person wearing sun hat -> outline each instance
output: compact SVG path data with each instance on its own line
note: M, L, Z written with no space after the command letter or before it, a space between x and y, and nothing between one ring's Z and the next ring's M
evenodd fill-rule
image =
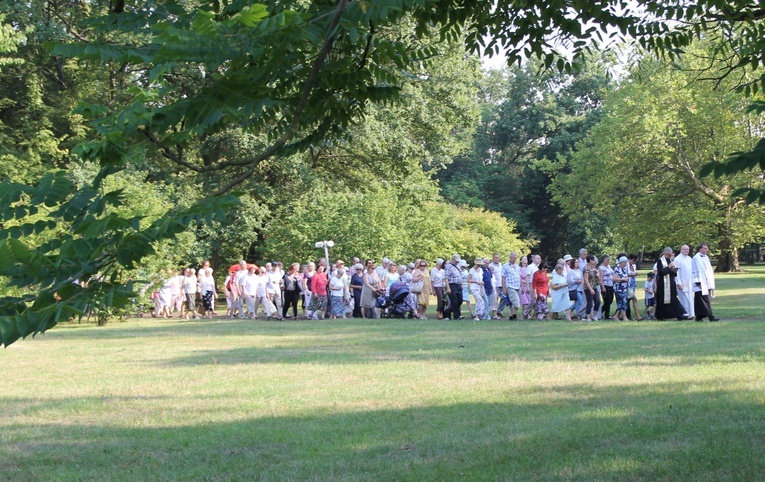
M462 318L461 311L461 306L463 301L462 288L462 277L459 265L462 260L459 254L454 253L449 262L445 263L444 274L444 292L448 295L450 307L448 311L450 316L456 319ZM447 317L447 312L445 312L443 317Z
M352 293L354 304L352 315L353 318L362 318L361 305L361 295L363 287L363 272L364 268L361 263L356 263L353 267L353 272L350 280L349 287Z
M473 315L473 311L470 300L470 295L469 286L467 282L468 274L468 263L464 260L459 261L459 265L462 277L462 299L464 304L466 305L471 317L471 319Z
M430 270L430 278L432 290L437 299L437 319L442 319L443 317L444 304L443 297L445 287L444 286L444 260L441 258L437 258L435 267Z
M569 254L565 254L562 259L561 258L562 263L558 262L557 264L562 264L564 269L563 274L565 275L563 276L568 276L568 272L570 268L570 261L574 258Z
M467 283L468 282L469 289L475 300L474 320L477 321L481 319L486 313L486 307L484 303L483 290L484 290L483 269L483 258L480 257L475 259L473 267L469 270Z
M613 287L617 305L617 309L614 318L617 320L627 321L627 312L628 294L629 270L627 266L629 261L626 256L622 256L617 261L617 266L614 270L613 275Z

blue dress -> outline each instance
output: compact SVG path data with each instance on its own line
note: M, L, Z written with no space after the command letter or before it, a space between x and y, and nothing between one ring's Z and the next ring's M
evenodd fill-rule
M553 313L559 313L571 308L572 304L569 297L568 284L566 278L561 274L560 276L557 272L553 272L552 277L552 285L557 285L564 284L562 288L556 290L551 288L551 292L552 306L550 311Z

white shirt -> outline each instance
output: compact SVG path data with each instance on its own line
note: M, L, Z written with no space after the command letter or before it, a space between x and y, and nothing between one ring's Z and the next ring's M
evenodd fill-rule
M197 280L196 276L184 276L183 279L183 292L186 294L195 294L197 290Z
M247 274L242 280L243 289L243 293L247 296L256 296L257 292L257 283L258 285L257 275L254 274L252 275Z
M527 283L532 284L533 277L534 273L538 271L539 269L538 265L532 263L527 266L526 272L527 270Z
M496 263L492 262L489 266L493 267L492 280L492 287L497 288L501 288L502 284L502 274L501 276L502 267L501 263Z
M276 271L267 274L267 292L269 295L277 293L281 291L280 287L282 280L282 276Z
M239 288L240 293L244 292L245 294L244 286L246 279L250 276L247 270L240 269L236 273L234 278L234 282Z
M209 267L205 268L199 268L197 272L197 277L198 281L201 281L201 278L206 275L205 274L206 269L210 269L211 271L210 276L213 276L213 272L211 268Z
M173 277L171 280L172 285L171 286L171 293L174 295L180 295L183 284L183 281L184 277L180 275L179 276Z
M471 292L480 292L483 285L483 269L474 267L469 270L468 275L469 278L468 287ZM480 284L475 282L479 280Z
M443 280L444 270L434 267L431 271L430 276L434 287L443 287Z
M702 295L709 295L709 290L715 290L715 286L714 271L711 265L709 256L699 252L692 258L692 270L693 292L702 292ZM695 284L700 282L700 287Z
M579 270L583 273L585 272L587 265L587 259L585 258L578 258L580 261L580 266Z
M675 257L674 261L675 265L678 269L676 279L676 284L682 286L682 292L690 292L692 283L692 258L681 253Z
M343 295L344 299L349 300L350 300L350 279L347 271L339 278L342 280L343 284Z
M330 280L329 285L330 291L330 295L336 297L343 297L344 295L345 285L342 279L334 276Z
M253 274L246 277L244 282L245 292L246 296L253 296L262 298L266 296L266 290L267 276L265 275Z
M211 276L202 276L199 281L200 285L201 288L203 292L210 291L214 291L214 284L215 286L214 278Z
M267 294L268 275L261 275L259 274L254 276L257 280L257 286L256 296L261 297L265 297Z

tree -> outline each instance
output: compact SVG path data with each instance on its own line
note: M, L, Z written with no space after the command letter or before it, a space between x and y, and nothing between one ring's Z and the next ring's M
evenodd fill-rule
M494 51L505 45L509 63L531 55L560 70L571 70L571 63L554 54L554 46L561 41L573 48L575 59L585 51L589 38L614 28L644 39L656 39L655 48L684 46L686 37L667 35L667 25L680 10L690 21L743 3L709 0L686 7L684 2L637 2L656 16L647 17L631 11L623 0L532 2L464 2L460 0L304 1L235 2L228 4L203 0L195 3L153 2L133 8L120 1L108 12L104 3L48 3L64 40L53 49L55 59L75 58L91 65L108 65L101 89L105 101L87 102L77 110L97 135L73 151L83 159L97 161L102 168L90 184L77 190L62 174L46 173L41 179L23 183L5 181L0 187L5 222L21 223L0 231L0 251L8 257L0 272L26 291L21 299L0 299L0 341L7 345L19 337L44 331L87 305L86 298L108 305L114 297L130 291L121 279L121 268L132 268L137 260L151 253L151 242L173 236L204 217L212 216L233 204L233 199L219 196L253 176L267 159L283 159L321 143L345 139L349 126L363 117L371 104L396 100L410 66L424 62L438 51L418 41L437 28L443 40L466 43L471 51ZM153 158L155 152L179 168L207 177L217 186L206 199L188 209L180 209L143 230L138 218L123 218L107 210L119 204L120 192L100 192L102 181L130 164ZM232 128L245 130L266 141L243 160L207 156L201 147L211 137ZM24 232L63 228L69 233L60 246L28 244L19 239ZM112 270L107 283L92 283L83 296L67 282L69 276L90 279L105 268ZM412 19L412 34L396 37L380 35L406 17ZM27 215L47 203L52 210L45 225L27 222ZM31 2L39 11L41 2Z
M739 186L759 187L763 181L757 177L743 174L728 178L725 182L702 178L698 172L709 160L723 159L732 152L747 148L752 142L753 134L763 128L762 118L746 114L745 100L726 88L715 89L710 82L692 82L699 66L708 56L698 48L690 52L677 64L646 59L639 71L608 96L602 119L579 146L570 161L571 172L556 175L552 188L555 199L574 222L583 222L595 215L603 219L600 228L592 232L589 242L605 238L609 230L623 249L659 249L663 246L710 241L720 250L717 271L735 271L739 269L737 250L746 243L759 238L765 233L763 212L733 194Z
M301 263L321 256L313 244L323 239L332 239L336 245L332 250L332 257L346 259L356 256L378 259L385 257L399 261L412 261L416 258L436 259L457 252L473 256L488 256L495 252L506 253L513 251L521 252L528 247L514 231L515 225L498 214L479 209L450 206L437 198L421 200L401 195L406 189L369 181L361 192L334 188L328 192L321 187L310 190L286 203L276 213L265 231L266 239L265 259L273 259L288 253Z
M567 153L585 135L597 116L601 96L609 83L607 72L610 60L590 56L575 73L570 74L540 71L543 67L540 63L529 62L523 66L489 73L484 81L483 121L470 152L458 158L439 175L444 197L458 204L484 207L515 220L524 235L537 241L539 250L557 257L568 249L570 241L569 224L557 205L553 203L547 190L552 176L541 159Z

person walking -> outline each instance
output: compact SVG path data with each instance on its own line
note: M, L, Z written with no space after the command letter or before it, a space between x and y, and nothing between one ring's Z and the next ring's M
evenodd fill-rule
M462 290L462 275L459 266L461 259L460 254L453 254L450 261L445 264L444 273L444 279L443 283L444 289L449 298L450 303L449 318L459 319L463 319L461 312L461 306L463 301ZM447 317L445 312L443 317Z
M602 262L599 268L600 278L600 284L602 288L603 308L602 317L606 320L611 319L611 306L614 300L613 279L613 269L610 265L610 256L604 254Z
M656 303L656 318L660 320L675 318L678 320L689 319L690 317L685 311L678 298L677 287L676 283L677 269L673 257L674 254L672 248L666 247L663 251L663 255L657 260L656 267L655 293Z
M430 272L430 277L432 288L432 290L437 298L437 319L443 319L444 302L443 298L444 292L444 261L441 257L436 260L436 265Z
M376 299L379 293L384 292L384 288L381 283L380 279L375 269L375 263L371 258L366 261L366 269L363 275L363 284L361 298L361 305L364 310L364 317L378 319L379 317L376 306Z
M564 273L564 264L557 264L554 269L550 286L552 293L552 302L551 313L564 313L567 320L572 322L571 311L572 303L569 296L568 283L566 275Z
M513 320L517 319L517 311L521 306L520 298L521 286L521 273L520 268L517 263L518 257L516 252L510 253L508 262L502 266L501 279L501 286L504 297L498 308L498 313L502 316L503 307L503 303L507 303L509 307L509 319Z
M629 280L628 259L625 255L618 259L617 266L614 270L613 278L614 286L614 292L617 303L617 309L615 315L616 320L627 321L628 293L627 294Z
M429 299L434 293L428 269L428 265L427 261L423 259L418 264L413 272L412 283L412 292L417 294L417 302L418 308L417 313L419 319L427 319L427 309L429 305Z
M714 272L708 255L709 251L709 247L707 243L701 243L698 247L697 252L692 261L694 301L695 317L696 321L702 321L706 316L710 322L715 322L720 320L716 317L712 313L711 301L715 296L715 283Z
M690 247L684 244L680 249L680 253L674 259L674 263L677 270L677 275L675 279L678 298L686 313L691 317L695 317L695 308L693 284L692 278L693 272L693 257L690 256Z
M600 278L597 266L597 259L594 255L588 254L586 259L587 265L583 278L584 282L586 305L585 312L586 320L591 321L597 321L600 304L600 298L598 294L598 287L600 282Z
M569 265L569 269L566 277L569 291L569 299L573 302L572 315L577 317L580 319L584 319L586 315L585 308L586 306L584 302L585 298L584 291L584 277L580 267L580 258L574 258L568 261Z
M298 315L298 303L300 296L300 280L299 275L300 263L292 263L289 267L283 278L284 296L284 303L282 311L282 318L286 318L290 307L292 307L293 313L293 319L297 321Z
M468 279L467 281L471 292L475 300L474 320L478 321L486 314L486 307L484 303L484 291L483 268L483 258L476 258L474 262L474 266L469 270Z
M363 264L358 263L353 266L354 272L351 278L349 287L352 293L354 305L352 315L353 318L362 318L361 305L361 301L363 286Z

